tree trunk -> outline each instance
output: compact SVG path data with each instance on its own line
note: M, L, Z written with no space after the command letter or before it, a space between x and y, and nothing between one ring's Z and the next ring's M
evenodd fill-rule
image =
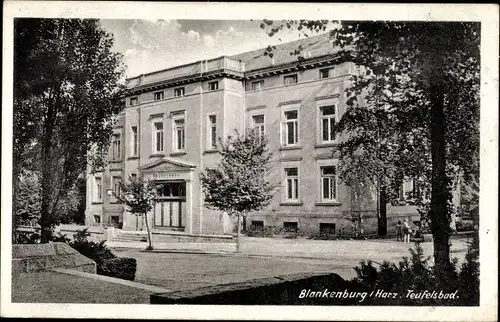
M450 216L447 205L450 195L448 188L448 178L446 172L446 154L444 104L444 97L443 90L439 85L434 85L430 87L431 109L431 145L432 167L430 216L431 220L431 228L433 236L434 250L434 257L437 277L439 282L445 283L450 274L452 268L450 258L450 246L449 242L450 234Z
M378 235L381 236L387 236L387 197L386 188L382 187L379 191L379 204L378 225Z
M150 250L154 249L153 248L152 243L152 237L151 230L150 230L148 218L147 213L145 213L144 216L146 224L148 239L148 243L149 245L147 249Z
M40 219L41 233L41 243L48 243L52 238L52 224L53 224L51 216L50 208L52 173L52 141L54 129L55 117L55 113L54 102L49 98L46 118L44 124L44 133L42 151L43 156L41 161L42 163L41 188L41 215Z
M236 249L236 253L240 253L241 249L241 242L240 238L241 232L241 214L242 213L238 212L237 225L237 232Z

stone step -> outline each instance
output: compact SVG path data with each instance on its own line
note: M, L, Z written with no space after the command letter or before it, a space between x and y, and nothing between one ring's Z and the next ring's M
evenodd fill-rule
M233 238L210 237L204 236L198 236L175 234L157 234L153 233L153 241L158 242L174 243L177 242L181 243L184 242L204 242L211 243L209 242L220 243L228 242L230 243L235 242ZM111 239L113 241L129 241L131 242L146 241L147 234L120 233Z

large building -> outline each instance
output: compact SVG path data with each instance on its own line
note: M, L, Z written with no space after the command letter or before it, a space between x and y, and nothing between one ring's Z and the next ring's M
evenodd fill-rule
M274 157L269 180L280 183L275 197L266 209L248 215L246 225L258 227L272 226L309 232L332 231L339 233L352 231L353 220L363 218L364 231L376 231L377 203L375 190L362 200L354 200L350 189L338 180L336 166L338 162L335 150L338 138L331 129L345 111L344 89L351 74L356 72L354 64L337 55L327 34L276 46L272 58L262 49L237 55L201 61L141 75L128 80L128 91L125 110L118 116L109 153L109 163L105 170L89 177L87 184L87 224L116 224L127 230L143 230L143 222L125 210L108 191L118 189L119 182L140 173L158 183L161 187L150 219L155 229L179 230L192 234L209 234L232 233L234 224L226 215L210 209L205 205L199 175L204 169L217 166L220 159L217 149L217 138L234 134L235 129L241 132L254 127L268 136L270 149ZM403 205L396 208L389 206L389 213L403 216L416 213L414 207ZM305 60L299 60L289 53L301 44Z

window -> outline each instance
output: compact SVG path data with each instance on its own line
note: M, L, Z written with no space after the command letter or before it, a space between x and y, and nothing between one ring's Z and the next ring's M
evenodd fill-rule
M299 196L298 191L298 168L285 168L286 186L286 199L289 200L298 200Z
M164 136L163 129L163 121L153 122L153 152L160 153L158 152L163 152L163 140Z
M330 106L324 106L320 108L321 112L321 138L323 142L331 142L335 140L335 134L334 130L335 122L335 110L336 108L334 104Z
M174 89L174 97L180 97L185 95L185 88L183 87L178 88Z
M326 69L321 69L319 70L320 78L321 79L330 77L330 68L324 68Z
M154 95L154 100L156 101L165 99L164 98L164 92L162 91L158 91L160 92L155 92Z
M130 99L130 105L133 106L137 105L138 103L138 97L133 97L131 98Z
M121 188L120 185L121 181L121 177L117 176L113 176L112 179L112 187L113 191L112 200L115 201L116 201L116 196L119 196L121 192Z
M297 82L297 74L294 74L290 75L284 76L284 85L296 84Z
M398 197L399 201L405 201L406 199L406 194L405 183L403 182L401 182L398 187Z
M110 216L109 219L109 224L112 224L113 226L118 227L119 223L119 216Z
M101 216L99 215L94 215L94 220L96 224L100 224L101 222Z
M412 190L412 198L418 200L422 198L422 191L420 181L419 183L418 179L413 179L412 182L413 189Z
M210 149L217 149L217 120L215 115L209 115L209 145Z
M336 200L337 194L337 183L336 170L335 166L326 166L321 168L321 178L322 196L323 201L332 201Z
M298 223L296 222L283 222L283 227L284 231L289 232L297 232L298 230Z
M262 80L258 81L255 81L251 83L251 90L256 91L262 90L264 87L264 81Z
M218 90L219 86L218 88L218 81L212 81L214 82L210 82L208 83L209 87L209 91L213 91Z
M131 129L131 150L132 156L137 156L138 154L138 137L137 126L132 126Z
M262 221L256 221L252 220L251 225L251 230L262 231L264 230L264 222Z
M336 225L333 223L320 223L320 233L325 234L335 234L336 229Z
M264 136L264 115L254 115L253 117L252 115L253 125L253 126L255 130L261 137Z
M114 134L112 138L112 158L113 160L117 160L120 159L121 153L121 135L119 134Z
M97 202L101 202L102 200L102 179L99 177L95 177L95 190L94 201Z
M285 146L291 145L298 144L298 110L293 110L291 111L284 111L284 120L282 126L282 144Z
M183 116L181 117L183 118L174 119L174 149L177 151L181 151L185 150L185 120Z

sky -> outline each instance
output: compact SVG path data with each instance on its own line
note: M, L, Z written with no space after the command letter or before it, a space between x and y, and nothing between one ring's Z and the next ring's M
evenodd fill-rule
M127 66L126 77L132 77L142 74L204 59L210 59L225 55L233 55L299 39L305 37L295 30L282 30L271 38L266 34L265 30L260 28L261 21L239 20L162 20L117 19L113 20L101 20L101 24L105 30L113 34L115 41L113 50L124 55L124 62Z

